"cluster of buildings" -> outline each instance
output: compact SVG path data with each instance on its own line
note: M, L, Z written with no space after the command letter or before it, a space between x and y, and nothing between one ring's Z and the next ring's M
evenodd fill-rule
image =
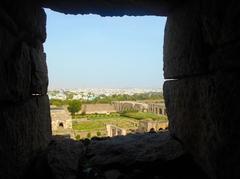
M100 88L88 88L84 89L80 89L74 90L68 89L54 90L50 90L48 93L50 99L55 99L66 100L69 94L71 94L72 99L78 100L79 99L88 100L92 100L99 96L103 95L107 96L118 95L125 95L123 94L130 95L139 94L143 93L154 92L162 92L162 90L160 89L148 89L130 88L122 89Z

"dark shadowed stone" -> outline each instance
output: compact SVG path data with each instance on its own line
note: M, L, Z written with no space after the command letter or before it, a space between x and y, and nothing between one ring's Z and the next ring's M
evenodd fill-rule
M47 158L48 162L48 164L55 179L75 179L77 175L79 165L79 161L80 163L84 157L85 152L85 148L81 142L79 142L72 140L67 139L67 140L62 139L58 139L51 142L48 148Z
M238 55L240 31L238 29L240 28L240 24L238 20L240 16L239 10L240 4L239 2L232 0L227 4L225 2L203 0L204 1L189 1L185 7L176 9L175 11L168 16L165 33L164 56L164 76L168 79L178 79L190 76L210 73L217 70L227 70L238 67L239 68L240 64L239 60L236 59Z
M165 133L153 134L137 134L111 138L112 139L106 138L102 140L90 140L90 143L85 145L81 142L68 139L55 138L44 152L38 156L32 164L25 178L44 179L42 178L63 179L73 179L77 178L86 179L126 179L145 178L154 179L158 178L165 179L177 179L181 178L188 179L208 179L202 171L193 161L190 156L185 154L180 143L170 137L168 132ZM108 162L103 162L105 158Z
M201 74L207 72L208 62L207 56L209 55L205 49L208 47L204 45L201 30L200 7L199 3L195 1L191 1L188 3L186 3L186 6L177 9L172 13L168 17L166 25L165 33L164 48L164 77L168 79L183 78L181 77L192 75Z
M25 0L23 1L4 1L0 2L0 4L6 12L17 25L18 26L19 34L23 40L27 41L28 44L33 44L31 45L35 46L37 40L41 40L39 41L44 42L46 38L46 15L43 9L39 4L37 1Z
M18 28L16 24L13 20L5 11L5 10L0 7L0 16L1 26L6 27L4 28L8 29L8 31L13 33L14 35L18 35ZM2 42L7 42L5 41L4 41Z
M173 10L177 6L180 4L180 2L176 0L167 0L169 1L161 0L157 1L153 0L140 0L136 1L126 0L90 0L92 1L86 0L64 0L60 1L56 0L41 0L44 7L67 14L97 14L103 16L115 16L132 15L136 16L145 15L158 15L165 16ZM184 2L185 1L181 1L181 4Z
M240 41L237 41L222 47L215 51L210 57L209 69L212 71L220 70L225 71L236 70L240 69L239 51L240 47Z
M201 28L205 44L208 46L209 55L208 60L209 58L209 71L212 72L218 70L230 70L235 69L240 67L240 63L238 59L238 53L240 45L239 46L240 32L240 24L238 20L240 17L239 9L240 7L240 1L230 0L227 4L223 1L211 0L211 3L207 0L203 0L201 3L202 8L201 9L201 18L202 24Z
M212 178L229 178L234 179L240 178L239 169L240 171L240 148L239 139L240 137L239 124L240 126L238 108L240 99L239 90L240 89L239 72L223 73L216 73L218 74L165 82L164 89L165 100L170 124L170 134L182 141L186 150L192 154L196 160Z
M0 52L1 50L0 57L0 62L4 61L5 59L5 61L12 57L14 55L15 51L15 50L17 39L16 35L15 37L10 31L9 33L9 29L5 28L1 23L0 25Z
M1 121L0 130L0 159L0 178L19 178L27 165L29 161L36 153L38 151L46 148L48 144L51 133L51 125L49 105L48 96L44 96L40 97L35 97L24 103L9 106L4 103L1 104L0 117Z
M226 2L222 1L214 0L201 0L201 2L199 4L201 21L199 22L201 26L202 35L205 43L208 44L208 50L212 51L219 46L220 42L220 30L222 27L222 21L224 14L226 10Z
M87 154L89 157L89 163L94 166L103 166L107 167L107 166L111 167L111 165L121 165L126 167L136 163L147 162L152 162L160 160L166 161L174 159L178 157L183 154L183 150L181 145L176 141L171 138L167 133L156 133L154 134L140 134L118 137L107 140L99 141L92 141L88 146Z
M121 173L117 170L116 169L114 170L109 170L105 172L105 175L106 179L119 179L121 177Z
M238 42L240 39L240 20L239 22L240 14L240 10L239 12L240 6L240 1L234 0L230 0L227 4L223 2L224 6L225 12L222 19L222 27L220 31L221 34L220 39L220 45L225 45L230 43L234 43L237 39Z
M32 162L30 166L25 174L23 178L27 178L42 179L46 178L53 179L76 179L78 175L79 171L79 166L81 162L84 163L84 159L85 149L84 145L80 142L69 139L65 139L61 137L54 137L54 138L49 144L49 145L46 150L39 154Z
M4 47L3 43L0 47L2 49L6 48L6 51L3 50L3 54L2 58L0 62L0 83L2 86L0 90L0 101L11 102L15 102L19 101L24 100L30 96L31 73L31 63L29 47L24 42L20 44L18 48L14 48L15 44L13 39L10 39L13 37L9 36L9 41L6 40L6 47ZM9 33L5 33L6 36ZM12 51L15 49L17 51Z
M48 80L48 71L46 61L46 54L40 50L34 49L32 47L31 52L32 67L31 84L31 94L47 94Z

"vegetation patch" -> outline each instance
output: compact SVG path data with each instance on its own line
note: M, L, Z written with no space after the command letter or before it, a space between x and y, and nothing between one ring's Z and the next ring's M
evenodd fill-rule
M75 119L84 118L91 119L89 120L93 119L100 118L98 119L107 118L119 117L121 115L118 113L112 113L110 114L77 114L75 115Z
M73 123L73 129L79 131L97 131L106 130L106 125L109 124L115 125L121 128L127 129L131 129L137 127L135 126L138 121L134 119L131 119L126 117L118 116L120 117L104 118L92 118L91 120L83 121L74 120Z
M165 121L167 120L167 116L163 115L158 115L153 113L145 112L125 112L121 113L121 116L125 117L132 118L139 120L148 119L157 120L161 120Z

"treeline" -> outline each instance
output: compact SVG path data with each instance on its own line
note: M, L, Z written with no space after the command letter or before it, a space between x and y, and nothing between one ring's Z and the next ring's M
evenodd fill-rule
M88 102L93 104L96 103L112 103L114 101L131 101L148 100L162 100L163 98L163 94L160 92L150 92L148 93L143 93L131 95L124 94L120 95L113 95L111 96L101 95L94 99L94 100Z

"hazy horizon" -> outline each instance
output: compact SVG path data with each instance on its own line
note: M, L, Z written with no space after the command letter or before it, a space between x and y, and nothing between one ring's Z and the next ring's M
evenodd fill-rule
M90 87L82 88L84 87L80 88L82 87L78 88L50 88L49 86L48 91L61 90L73 90L88 89L96 89L94 90L101 89L114 89L112 90L117 89L115 90L120 89L125 90L130 89L128 90L138 89L153 90L162 90L162 87L157 88L156 86L156 88L152 87L154 88L147 87L147 88L142 87L130 88L124 88L118 87L120 88L115 87L109 88L111 87L107 88L109 87Z
M166 18L153 16L133 17L128 16L120 17L102 17L95 15L80 15L76 16L57 13L46 9L47 17L47 29L48 37L44 45L47 55L47 59L49 75L49 89L68 89L91 88L117 88L130 89L134 88L157 89L162 88L163 80L163 37Z

